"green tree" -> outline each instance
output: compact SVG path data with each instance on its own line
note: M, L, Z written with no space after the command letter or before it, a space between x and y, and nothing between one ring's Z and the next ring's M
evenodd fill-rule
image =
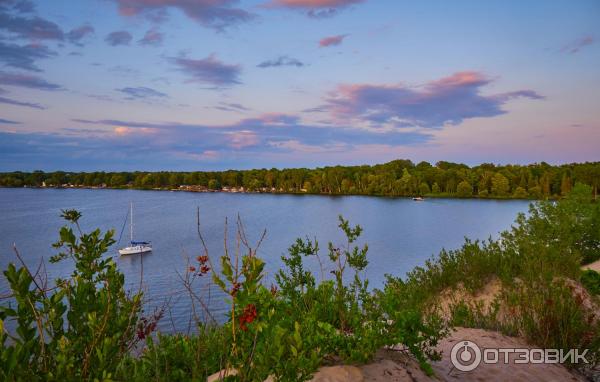
M506 197L510 189L509 180L505 176L500 173L496 173L492 179L492 192L495 196Z
M127 179L125 175L123 174L115 174L110 177L110 183L109 181L110 186L115 187L117 187L125 185L127 183Z
M513 194L513 197L516 198L520 199L524 199L528 197L528 193L527 192L523 187L520 186L516 188Z
M528 193L529 191L529 195L533 198L538 199L542 198L542 191L541 187L536 185L537 186L530 187Z
M219 190L221 189L221 185L218 180L214 179L210 179L208 183L208 188L211 190Z
M561 195L564 196L565 196L570 193L571 189L571 181L570 177L566 174L563 175L561 182Z
M458 184L457 189L457 196L460 197L471 197L473 192L473 189L471 185L468 181L464 180Z

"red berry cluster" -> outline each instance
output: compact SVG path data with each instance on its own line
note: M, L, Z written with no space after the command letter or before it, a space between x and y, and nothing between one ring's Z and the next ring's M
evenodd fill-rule
M257 312L256 308L254 304L248 304L244 309L242 314L240 317L240 327L244 332L248 329L246 325L251 323L255 320L257 316Z
M207 255L203 255L201 256L197 256L196 259L197 260L199 264L198 269L194 266L190 266L189 269L190 272L195 273L199 276L202 276L206 274L210 271L210 268L208 264L209 259Z
M152 315L150 318L142 317L138 323L137 332L137 336L139 340L143 340L154 331L156 330L158 321L161 319L164 312L165 311L161 310Z

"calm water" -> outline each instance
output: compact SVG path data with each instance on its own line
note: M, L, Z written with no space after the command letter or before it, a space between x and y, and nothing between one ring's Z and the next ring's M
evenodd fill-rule
M134 202L135 239L153 241L154 250L151 254L118 257L116 244L111 251L131 288L139 287L143 266L143 285L150 310L168 300L171 313L161 322L161 331L187 330L191 313L190 299L183 289L178 274L185 271L187 258L199 255L201 249L196 232L196 207L200 207L202 231L213 259L222 254L224 221L227 216L233 223L238 212L242 218L250 241L256 241L265 228L267 233L258 253L267 263L267 286L281 263L280 258L295 238L308 236L319 239L322 257L326 258L327 241L343 244L336 217L341 214L355 224L361 224L365 230L360 242L369 244L369 266L366 273L373 287L382 287L385 273L401 276L443 248L452 249L460 246L465 237L484 239L510 227L517 213L527 211L528 202L522 201L508 201L433 199L418 203L408 199L365 197L338 197L253 194L201 193L110 190L0 189L0 268L5 269L8 263L16 260L12 247L14 242L29 266L35 266L57 252L50 246L58 237L58 230L65 223L59 216L61 209L72 208L82 211L81 227L86 231L99 227L104 230L114 228L118 239L131 201ZM214 289L198 284L197 288L210 297L210 306L213 314L222 319L225 297ZM65 261L58 264L46 264L49 278L68 276L72 271L72 263ZM0 295L8 293L6 279L0 278ZM120 244L128 242L127 227ZM316 275L321 274L316 264L311 264ZM232 242L234 226L229 225Z

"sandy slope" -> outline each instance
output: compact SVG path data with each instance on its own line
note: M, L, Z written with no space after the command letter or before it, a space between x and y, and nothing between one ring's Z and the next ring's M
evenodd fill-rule
M574 381L584 380L583 378L570 372L563 366L556 364L514 364L515 357L509 357L509 364L482 364L472 372L462 372L454 368L450 359L451 348L460 340L471 340L483 348L530 348L524 341L518 338L505 336L496 332L478 329L457 328L453 333L439 344L438 349L444 352L441 360L432 364L435 373L435 377L428 377L419 369L418 364L404 353L392 351L380 351L373 363L359 367L349 366L339 366L323 368L314 376L312 382L360 382L433 381L437 380L446 381Z
M472 372L462 372L454 368L450 359L451 349L458 341L467 340L473 341L482 348L530 348L522 339L505 336L497 332L479 329L457 328L450 336L441 341L438 347L443 353L441 361L431 363L435 373L435 377L429 377L421 371L416 361L403 352L387 350L380 350L372 363L361 366L336 366L322 367L314 376L311 382L377 382L424 381L509 381L513 382L524 381L584 381L582 377L572 373L560 364L514 364L515 357L509 357L509 364L482 364ZM209 381L219 380L213 376Z
M585 269L590 269L596 271L596 272L600 272L600 260L597 261L587 265L583 266L582 269L587 270Z
M560 364L518 364L514 362L516 357L513 353L509 358L508 363L487 364L483 363L473 371L463 372L453 367L451 360L451 351L455 344L466 340L474 342L482 349L515 348L530 348L523 339L504 335L498 332L488 330L465 328L456 328L453 332L439 343L437 350L442 351L442 359L431 364L436 375L430 377L425 374L414 359L404 352L391 350L380 350L371 364L359 366L342 365L323 367L313 376L312 382L359 382L440 381L579 381L586 380L581 375L570 371ZM439 303L443 317L449 315L450 306L461 300L481 303L484 308L489 306L501 292L501 283L494 278L478 294L472 295L460 288L446 291L440 294ZM584 303L590 303L589 308L599 309L582 286L572 281L574 292L584 297ZM600 271L600 260L582 268ZM219 377L215 374L208 381L217 381ZM592 374L600 375L599 371ZM267 382L273 382L270 377Z

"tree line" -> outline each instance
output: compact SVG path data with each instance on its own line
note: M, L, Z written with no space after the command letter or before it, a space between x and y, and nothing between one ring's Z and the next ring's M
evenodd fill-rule
M252 192L299 193L343 195L410 196L428 196L498 198L525 198L540 199L561 197L569 193L576 182L591 186L595 195L600 185L600 162L573 163L554 166L544 162L527 165L496 165L487 163L471 167L464 164L441 161L433 165L425 161L415 164L409 160L395 160L384 164L353 166L335 166L311 169L305 168L178 172L67 172L63 171L47 172L40 171L0 173L0 187L105 187L118 188L159 189L228 190L234 189Z

